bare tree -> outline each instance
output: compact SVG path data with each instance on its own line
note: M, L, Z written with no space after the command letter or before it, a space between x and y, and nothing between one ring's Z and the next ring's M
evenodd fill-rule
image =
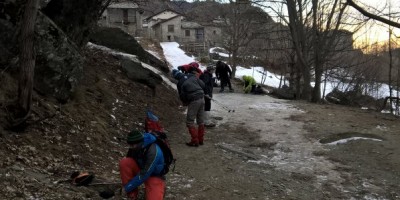
M30 116L32 100L34 73L36 54L34 48L34 30L37 13L39 2L39 0L27 0L23 17L21 25L20 44L20 63L18 93L18 100L19 114L17 114L18 117L22 117L13 122L13 126L16 126L27 120L26 119Z
M384 18L375 14L369 12L364 9L358 5L352 0L347 0L347 4L354 8L364 15L365 16L376 20L391 26L395 27L400 28L400 23L398 23L389 19Z
M229 5L225 7L221 13L221 17L223 21L222 29L224 37L224 48L228 51L231 56L231 63L233 76L235 74L240 55L240 51L246 48L256 37L260 30L264 28L261 24L265 23L266 18L262 18L266 16L265 12L258 8L253 7L249 4L245 3L238 3L231 1Z
M301 98L315 102L319 101L321 97L321 83L325 65L338 50L338 46L343 45L343 43L338 41L342 40L343 35L341 30L342 26L342 22L346 8L345 2L338 0L331 1L303 0L284 0L279 2L286 5L288 17L271 7L270 8L288 25L293 44L296 55L297 65L298 69L294 70L299 81L296 82L301 86L296 86L297 90L301 90L301 92L297 91L297 93L301 93ZM313 80L315 83L314 88L310 87ZM350 39L349 44L351 49L352 42Z

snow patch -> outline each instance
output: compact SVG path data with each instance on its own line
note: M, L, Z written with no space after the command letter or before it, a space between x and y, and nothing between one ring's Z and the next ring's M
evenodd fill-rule
M333 145L344 144L350 141L357 140L366 140L379 141L379 142L383 140L373 138L359 137L350 137L352 138L348 138L339 140L329 143L326 144L329 145Z

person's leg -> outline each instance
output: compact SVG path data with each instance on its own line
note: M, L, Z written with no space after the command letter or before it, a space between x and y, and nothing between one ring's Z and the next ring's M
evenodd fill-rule
M230 91L232 92L233 90L230 79L229 80L229 76L227 79L227 83Z
M162 178L158 177L149 177L149 179L145 181L146 199L147 200L163 200L164 196L165 188L165 182Z
M122 185L126 185L130 180L136 176L136 174L140 172L140 169L137 164L135 160L131 158L127 157L126 157L122 159L121 160L119 164L120 173L122 184ZM135 189L135 190L127 194L129 200L136 200L138 196L138 189Z
M200 98L202 99L199 99L193 102L196 104L195 106L197 110L196 111L196 121L198 125L203 124L204 124L204 115L205 103L204 98Z
M252 85L251 90L250 92L254 94L255 93L256 85Z
M205 131L204 120L204 109L205 103L203 99L200 99L200 101L198 101L198 108L199 108L196 120L197 120L198 128L198 136L199 144L202 145L203 145Z
M247 88L249 84L249 82L245 81L244 83L244 87L243 91L246 93L248 93Z
M198 103L195 101L193 101L189 103L187 113L186 122L188 129L189 132L191 136L191 141L185 144L189 145L187 146L192 146L197 147L198 145L198 134L197 130L195 126L195 120L197 116L198 108ZM204 101L203 97L202 100ZM203 108L204 110L204 107Z
M204 109L204 111L210 111L211 109L211 99L207 98L203 99L205 100Z
M210 111L211 109L211 100L209 98L205 98L204 115L204 123L206 127L215 127L215 123L212 122L211 117Z
M224 90L224 84L225 84L223 80L224 79L221 79L220 84L220 91L218 92L223 92Z
M221 77L220 81L221 79L221 87L220 92L223 92L224 91L224 87L225 87L227 83L226 82L226 78L225 77Z

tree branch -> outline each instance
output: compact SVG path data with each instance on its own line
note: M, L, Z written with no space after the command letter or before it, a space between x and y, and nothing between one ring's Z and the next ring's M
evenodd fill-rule
M347 0L348 5L352 6L354 8L359 11L359 12L365 16L376 20L391 26L395 27L400 28L400 23L395 22L384 18L374 14L370 13L356 4L353 0Z

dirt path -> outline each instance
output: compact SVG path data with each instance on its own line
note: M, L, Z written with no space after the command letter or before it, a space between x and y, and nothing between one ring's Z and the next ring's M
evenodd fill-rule
M217 127L208 130L205 145L198 148L189 148L184 145L184 140L190 139L183 126L178 141L174 145L177 150L178 163L175 172L170 174L168 178L168 186L167 199L399 199L399 167L398 158L390 157L394 159L383 166L372 163L378 162L379 156L372 156L364 152L378 147L387 154L391 155L399 149L393 144L388 144L389 137L399 137L394 134L399 128L395 119L386 120L384 116L361 110L329 106L310 105L305 103L299 103L295 106L290 102L266 96L247 95L239 93L225 93L213 95L217 102L213 104L213 115L223 118ZM345 132L352 133L369 134L369 132L356 130L361 126L375 130L375 124L382 124L379 120L385 121L385 140L357 140L340 145L321 144L320 140L326 137ZM332 129L328 132L320 132L336 126L341 123L342 128ZM384 173L384 176L373 176L377 173ZM372 122L376 123L369 126L362 124ZM376 114L384 118L376 118ZM236 112L227 112L234 109ZM356 113L365 112L360 115ZM324 116L333 117L329 119Z

